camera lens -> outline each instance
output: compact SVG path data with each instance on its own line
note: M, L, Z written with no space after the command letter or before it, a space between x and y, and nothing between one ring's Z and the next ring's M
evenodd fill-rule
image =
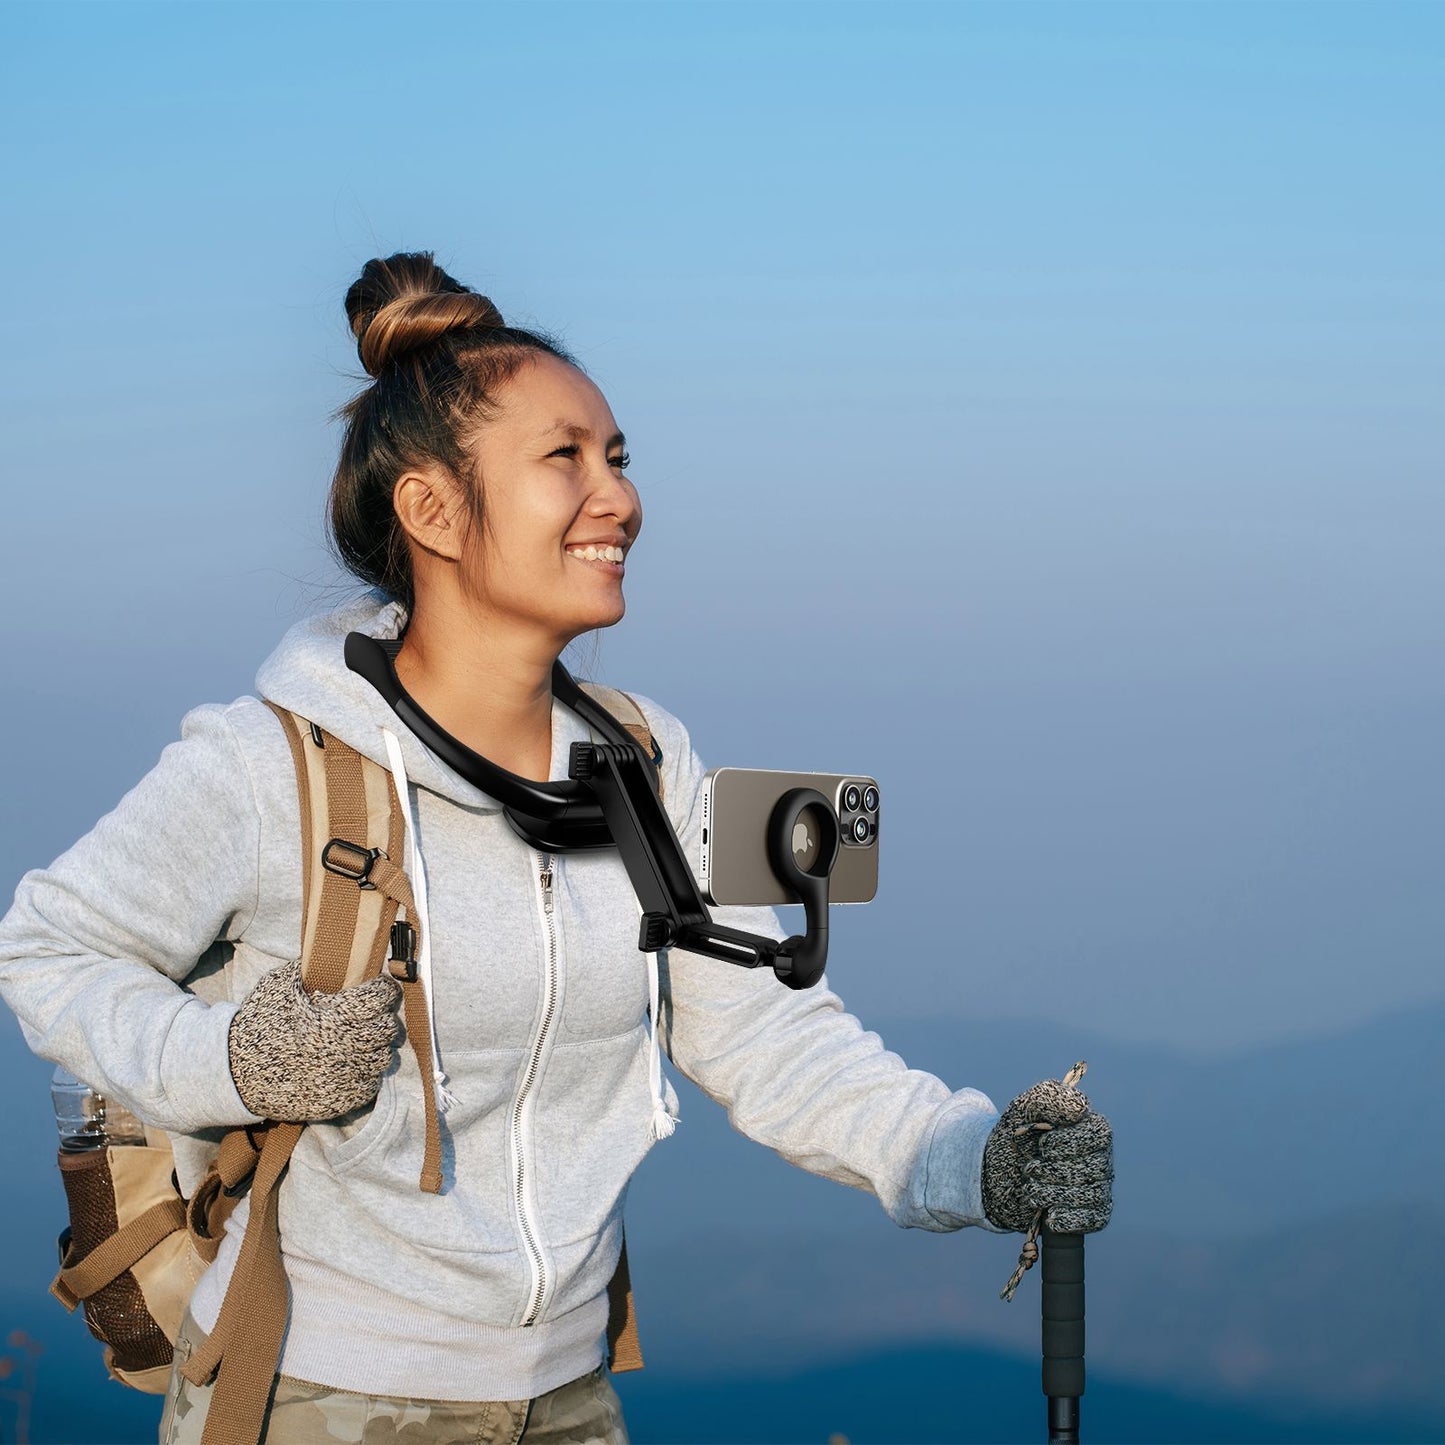
M860 816L854 821L853 830L855 840L860 843L866 843L870 835L870 825L865 817Z
M850 784L845 786L843 793L843 807L849 811L855 811L859 808L862 798L861 791L856 784Z
M863 807L868 811L873 812L878 810L879 804L879 795L876 787L870 786L865 789L863 796Z

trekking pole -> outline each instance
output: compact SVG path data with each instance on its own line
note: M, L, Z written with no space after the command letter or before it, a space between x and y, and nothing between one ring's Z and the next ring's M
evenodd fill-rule
M1085 1388L1084 1360L1085 1346L1084 1241L1083 1233L1057 1233L1043 1226L1041 1305L1042 1327L1042 1389L1048 1400L1048 1440L1066 1445L1079 1445L1079 1402ZM1088 1066L1080 1060L1062 1080L1067 1087L1076 1088Z
M1011 1301L1026 1271L1041 1257L1037 1241L1042 1235L1042 1389L1048 1401L1048 1439L1051 1445L1079 1445L1079 1401L1084 1391L1084 1237L1082 1233L1058 1233L1044 1226L1044 1212L1040 1210L1029 1227L1017 1266L999 1297ZM1061 1081L1067 1088L1076 1088L1087 1068L1086 1063L1079 1060ZM1040 1123L1031 1127L1046 1130L1050 1126Z
M1042 1229L1042 1389L1048 1400L1048 1441L1079 1445L1079 1400L1085 1389L1084 1362L1084 1236L1080 1233L1058 1233L1046 1228Z

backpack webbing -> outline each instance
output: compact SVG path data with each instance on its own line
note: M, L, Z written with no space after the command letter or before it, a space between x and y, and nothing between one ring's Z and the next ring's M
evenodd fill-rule
M303 980L310 991L332 992L380 973L397 913L405 907L408 922L416 928L414 899L406 875L391 859L401 854L405 824L388 775L336 738L308 724L309 747L296 716L268 702L282 724L296 769L301 814L304 906L302 943ZM278 1189L304 1124L270 1122L229 1134L231 1173L252 1163L249 1218L239 1254L217 1320L205 1342L181 1368L185 1378L198 1385L216 1379L202 1437L203 1445L255 1445L261 1434L272 1381L278 1366L290 1300L277 1227ZM420 1188L436 1193L441 1187L439 1127L436 1112L425 1001L413 967L401 983L407 1030L425 1086L427 1137ZM347 872L319 866L338 850ZM209 1220L206 1238L218 1238Z

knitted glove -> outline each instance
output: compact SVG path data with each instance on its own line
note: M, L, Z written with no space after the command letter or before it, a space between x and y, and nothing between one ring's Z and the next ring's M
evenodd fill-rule
M1106 1227L1112 1208L1112 1132L1106 1117L1090 1111L1088 1097L1056 1080L1046 1080L1025 1091L1007 1107L986 1142L982 1171L984 1213L992 1224L1005 1230L1027 1232L1040 1208L1045 1211L1045 1226L1058 1233L1089 1233Z
M335 993L308 994L303 986L301 963L291 962L265 975L233 1018L228 1035L230 1071L243 1104L254 1113L273 1120L299 1122L332 1119L375 1099L401 1028L394 1010L402 990L387 974Z

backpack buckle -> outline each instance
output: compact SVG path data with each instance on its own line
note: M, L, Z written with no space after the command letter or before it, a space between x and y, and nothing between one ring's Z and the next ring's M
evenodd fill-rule
M350 879L366 890L374 890L376 885L368 881L370 872L376 860L386 856L381 848L367 848L339 838L332 838L322 850L321 859L323 867L328 871Z
M388 961L388 973L394 978L407 982L415 982L418 976L418 968L416 955L417 935L415 927L405 920L399 920L392 924L390 935L390 957Z

